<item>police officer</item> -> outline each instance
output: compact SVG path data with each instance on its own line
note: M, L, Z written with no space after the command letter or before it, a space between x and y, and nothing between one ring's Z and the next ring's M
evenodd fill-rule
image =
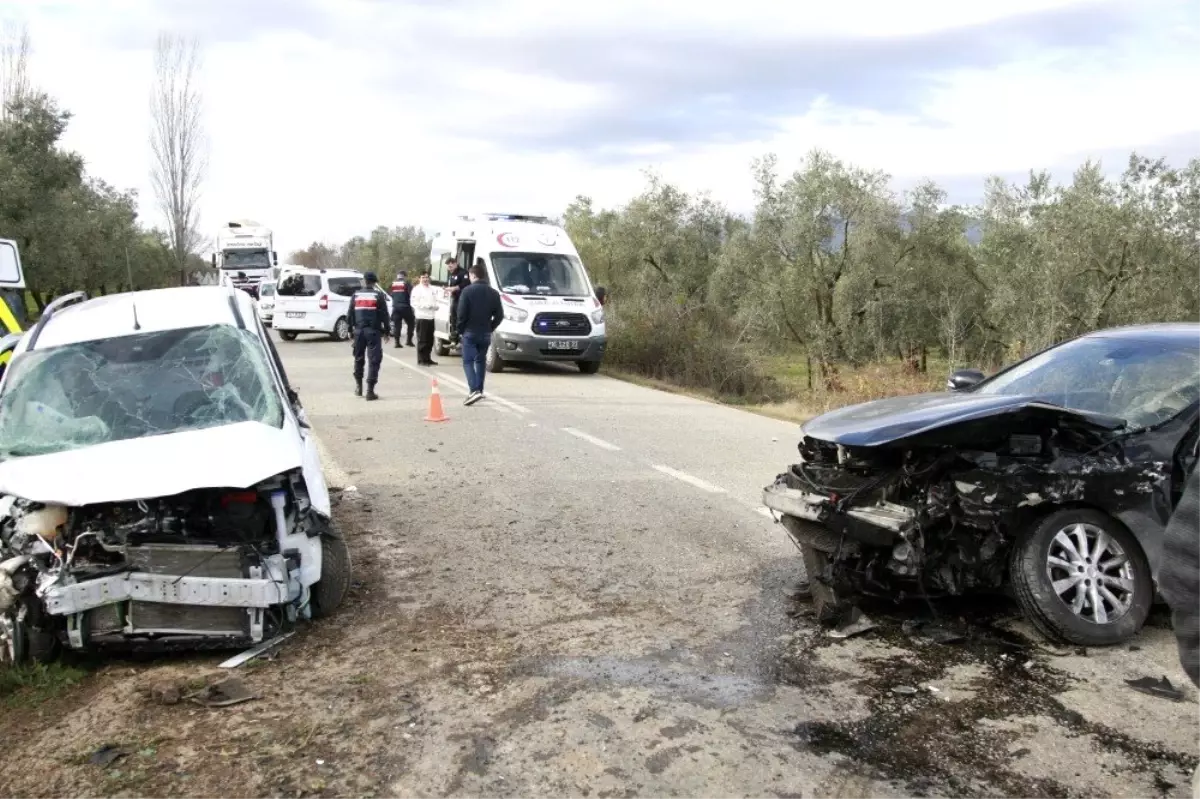
M387 307L387 297L377 285L377 276L373 271L364 274L365 286L352 294L352 312L349 317L353 342L355 396L362 396L364 361L367 361L366 382L367 389L366 398L369 402L378 399L374 391L383 355L381 340L386 340L390 335Z
M415 318L410 296L410 287L405 270L400 270L391 285L390 290L392 301L392 324L396 348L402 348L401 339L403 325L406 321L408 328L407 337L408 346L414 346L413 337Z
M452 256L447 261L448 273L447 286L450 290L451 300L449 315L449 333L451 342L456 344L459 339L457 320L457 313L460 295L463 289L470 285L471 281L465 268L460 268L456 258Z

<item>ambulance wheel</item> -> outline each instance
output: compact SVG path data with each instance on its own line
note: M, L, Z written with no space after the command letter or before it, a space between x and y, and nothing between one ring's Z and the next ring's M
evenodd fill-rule
M488 348L485 360L485 367L488 372L493 373L499 373L503 371L505 367L505 362L499 355L494 345Z

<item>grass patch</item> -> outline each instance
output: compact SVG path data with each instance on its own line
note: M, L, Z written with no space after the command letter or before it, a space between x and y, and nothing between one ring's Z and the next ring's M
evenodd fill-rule
M858 367L843 366L838 374L842 390L826 391L815 374L809 389L808 363L804 352L766 355L759 358L765 375L781 388L779 401L770 402L755 401L731 395L722 395L691 386L683 387L668 380L652 378L614 364L605 363L603 373L641 386L720 403L785 421L800 423L833 409L887 397L909 395L943 390L950 366L942 359L930 358L925 372L914 372L897 359Z
M76 685L86 676L87 672L83 669L58 662L46 664L31 664L14 667L0 667L0 705L8 709L39 704Z

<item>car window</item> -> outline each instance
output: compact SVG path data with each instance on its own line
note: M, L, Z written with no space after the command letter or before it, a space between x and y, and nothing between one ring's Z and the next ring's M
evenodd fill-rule
M227 325L209 326L129 335L26 352L13 360L0 401L0 459L61 452L104 443L252 421L282 427L284 407L261 345L252 332Z
M364 285L363 279L358 277L336 277L328 279L329 289L331 292L340 296L348 297Z
M278 286L277 293L281 296L314 296L320 291L321 285L320 275L309 275L293 274L284 279Z
M275 284L271 283L261 283L259 289L260 297L268 297L275 294Z
M979 385L974 393L986 395L1027 396L1065 407L1104 414L1124 419L1133 427L1150 425L1170 418L1200 398L1200 347L1189 347L1149 341L1089 337L1075 340L1036 355Z

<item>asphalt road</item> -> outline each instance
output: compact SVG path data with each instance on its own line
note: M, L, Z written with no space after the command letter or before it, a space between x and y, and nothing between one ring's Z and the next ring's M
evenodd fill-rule
M1049 648L1019 622L998 620L960 644L936 644L901 632L902 616L882 618L880 629L848 641L830 641L786 597L785 587L803 573L792 546L759 505L760 490L793 459L797 430L792 424L555 365L488 375L484 402L464 408L466 386L459 357L442 357L439 368L417 369L414 349L386 349L377 403L353 398L349 346L301 339L279 347L324 446L334 484L351 484L359 498L373 502L372 529L381 550L401 549L380 613L419 613L436 606L494 643L486 658L459 665L483 692L432 694L427 712L442 715L444 727L392 788L399 793L718 795L910 795L914 792L1034 795L1186 795L1196 752L1196 695L1179 668L1169 630L1150 627L1131 648L1072 652ZM1165 674L1186 692L1182 704L1137 693L1124 680ZM422 421L436 376L449 421L438 425ZM405 589L408 573L425 575L419 594ZM892 690L908 683L920 690L913 697Z

